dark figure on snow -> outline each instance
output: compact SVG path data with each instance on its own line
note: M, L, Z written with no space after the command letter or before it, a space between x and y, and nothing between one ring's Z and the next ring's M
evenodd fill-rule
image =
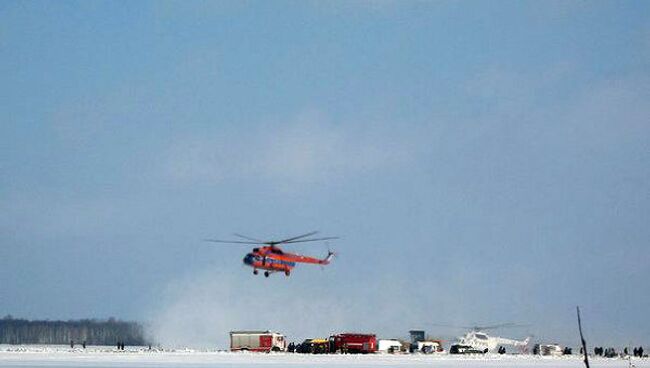
M70 340L70 347L73 348L74 348L74 341L72 340Z
M643 353L644 351L642 347L640 346L638 349L639 357L643 357Z
M82 344L83 349L86 349L86 341L84 340Z

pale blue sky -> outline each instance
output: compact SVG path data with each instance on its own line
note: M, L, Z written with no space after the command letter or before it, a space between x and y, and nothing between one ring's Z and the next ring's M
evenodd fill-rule
M205 313L243 306L218 303L224 299L259 300L272 295L293 300L282 314L298 314L315 303L337 309L337 322L271 326L297 334L327 335L326 327L368 330L395 337L428 323L531 323L529 330L515 332L573 342L575 304L583 306L589 334L602 343L650 342L650 249L650 3L637 1L360 2L24 2L2 1L0 11L0 313L33 318L115 317L153 321L172 319L201 305ZM315 229L344 238L330 244L342 254L330 268L299 267L290 278L257 279L240 262L247 248L219 248L200 242L205 237L227 238L233 231L266 238L298 234ZM163 331L205 324L205 319L185 317ZM223 329L246 325L246 315L230 317ZM299 251L321 255L325 245L299 247ZM254 327L265 328L274 324L260 316ZM203 343L212 336L193 336L187 341ZM368 300L378 318L368 318Z

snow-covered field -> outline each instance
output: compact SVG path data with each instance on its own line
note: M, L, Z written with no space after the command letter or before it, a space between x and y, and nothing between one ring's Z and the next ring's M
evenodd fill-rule
M190 350L170 351L153 351L133 349L119 352L110 347L90 347L86 350L59 346L31 346L25 347L0 345L0 367L41 367L45 366L60 367L235 367L243 368L256 366L297 367L405 367L430 366L443 368L454 367L540 367L555 368L584 366L580 358L576 356L559 358L508 355L504 356L494 355L468 357L444 355L309 355L293 354L266 354L194 351ZM638 368L650 367L650 359L634 360L594 358L590 361L592 367L630 367L630 363Z

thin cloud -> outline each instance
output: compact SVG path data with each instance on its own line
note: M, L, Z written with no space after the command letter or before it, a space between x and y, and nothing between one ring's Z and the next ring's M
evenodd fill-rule
M317 114L308 113L294 119L291 123L281 125L276 128L267 126L262 129L254 129L245 137L240 133L215 133L200 137L195 136L181 140L171 148L167 157L165 168L166 175L180 182L187 183L197 182L212 183L232 180L249 179L277 181L299 184L322 182L398 168L412 156L412 150L409 146L406 138L391 137L386 134L375 131L369 126L353 127L331 123Z

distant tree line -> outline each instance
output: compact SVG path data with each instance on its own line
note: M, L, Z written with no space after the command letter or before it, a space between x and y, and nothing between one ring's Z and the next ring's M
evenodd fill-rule
M68 344L72 341L78 344L85 342L89 345L115 345L118 341L128 345L146 345L147 343L144 337L144 330L142 326L135 322L122 321L111 318L104 320L87 319L79 320L60 321L16 319L9 315L0 320L0 344Z

